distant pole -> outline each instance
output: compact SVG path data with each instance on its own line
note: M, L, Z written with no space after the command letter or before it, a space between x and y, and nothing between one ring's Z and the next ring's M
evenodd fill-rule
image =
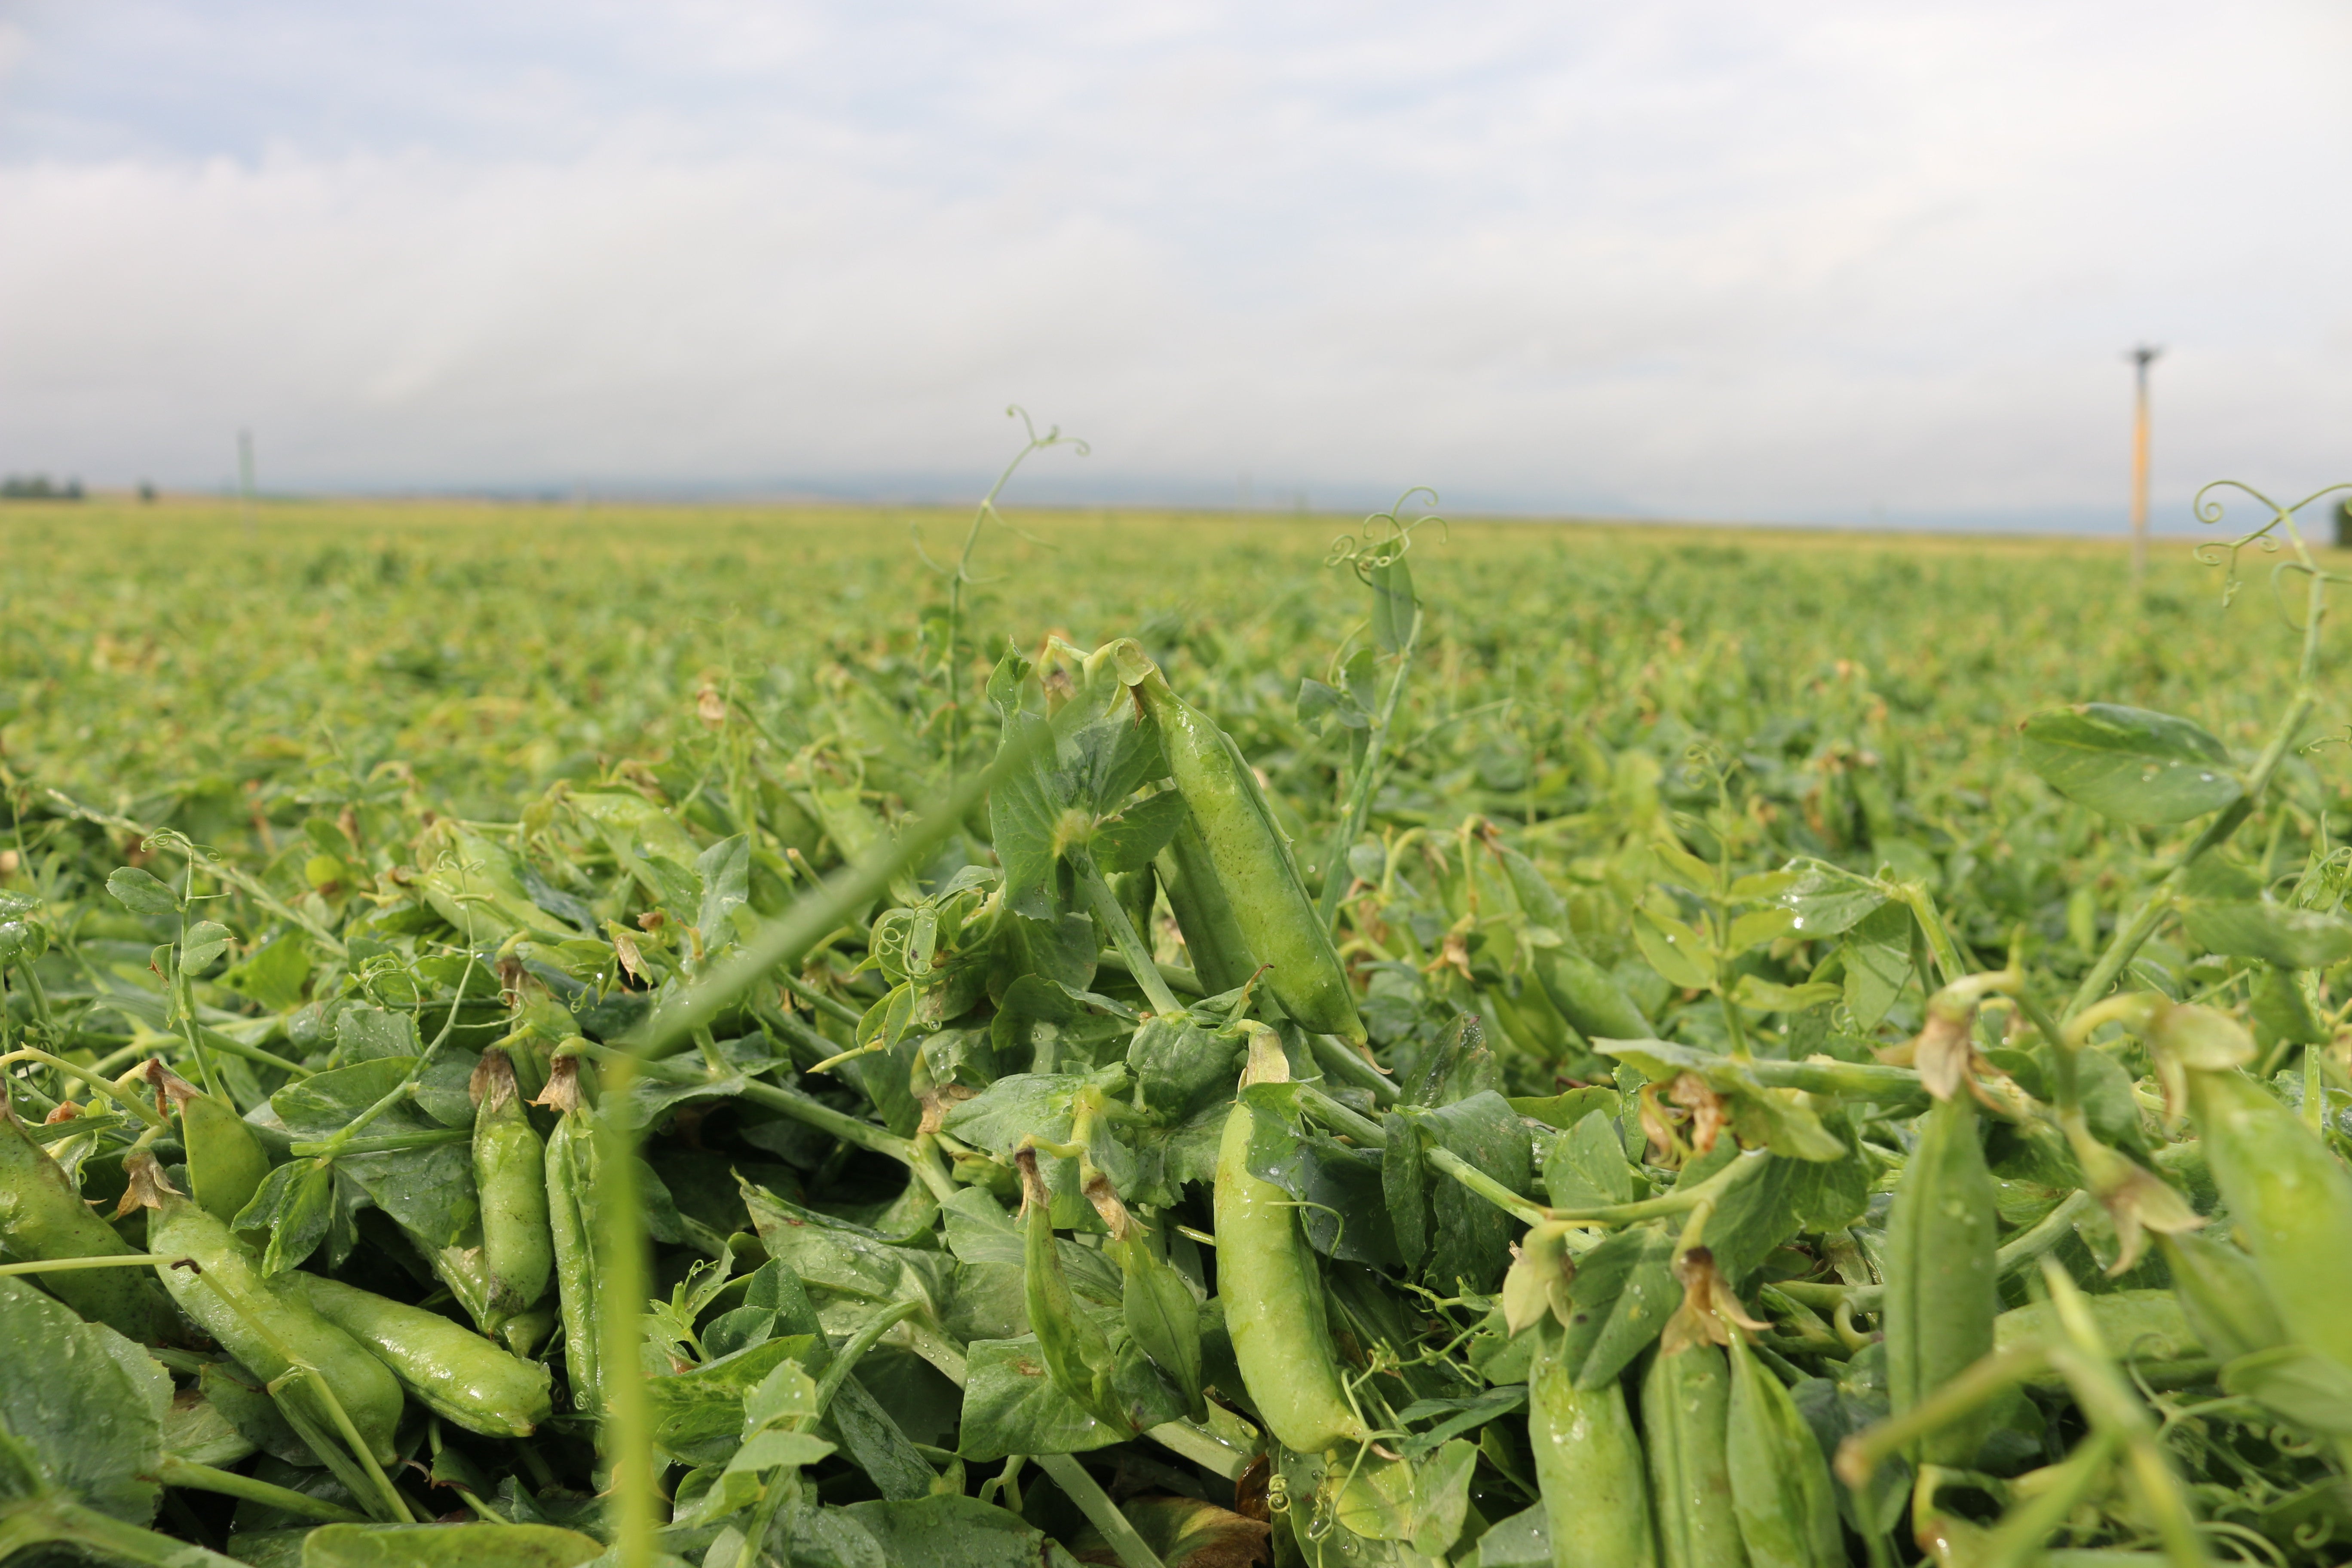
M2131 563L2132 581L2136 592L2143 583L2146 564L2150 453L2149 366L2164 351L2158 346L2141 343L2127 355L2134 364L2136 380L2131 509L2132 546Z
M253 525L254 470L253 445L250 429L240 428L238 434L239 488L243 522L249 532Z

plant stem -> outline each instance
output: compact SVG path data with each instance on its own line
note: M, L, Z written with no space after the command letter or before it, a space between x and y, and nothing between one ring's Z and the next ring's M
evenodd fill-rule
M1163 1568L1161 1561L1075 1457L1068 1455L1034 1455L1034 1461L1084 1512L1127 1568Z
M1327 931L1336 923L1339 906L1353 879L1348 864L1348 852L1362 831L1377 786L1386 744L1416 649L1423 616L1416 604L1402 647L1399 651L1397 667L1368 737L1365 753L1352 777L1342 813L1334 826L1323 865L1323 879L1317 912Z
M1086 847L1072 847L1067 856L1084 897L1127 963L1129 973L1144 993L1156 1013L1165 1016L1183 1011L1118 899Z
M259 1503L303 1517L327 1522L367 1523L367 1516L327 1500L239 1474L188 1461L166 1453L158 1478L167 1486L205 1490Z

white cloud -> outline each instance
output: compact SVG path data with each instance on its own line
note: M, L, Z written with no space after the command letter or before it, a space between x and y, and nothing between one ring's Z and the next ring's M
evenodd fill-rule
M96 31L84 10L27 13L0 123L0 465L207 483L248 421L275 484L773 483L907 485L990 468L1012 397L1092 437L1097 456L1055 483L1111 494L1307 491L1349 500L1425 480L1466 501L1751 517L2045 513L2112 504L2121 486L2126 344L2159 338L2159 490L2171 500L2223 470L2288 484L2352 473L2352 314L2339 285L2352 245L2352 106L2330 74L2352 32L2331 8L2018 4L1485 7L774 7L709 3L682 7L500 8L495 30L432 6L359 23L310 8L248 7L214 29L160 2Z

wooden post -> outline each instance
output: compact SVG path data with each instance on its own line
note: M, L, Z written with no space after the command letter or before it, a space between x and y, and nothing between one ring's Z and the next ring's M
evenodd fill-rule
M2163 352L2159 347L2143 344L2132 350L2129 356L2135 365L2136 393L2130 521L2132 531L2131 576L2136 593L2142 585L2146 567L2150 439L2148 366Z

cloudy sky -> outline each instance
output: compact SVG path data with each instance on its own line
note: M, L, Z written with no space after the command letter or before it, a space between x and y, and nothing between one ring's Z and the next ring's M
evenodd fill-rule
M270 488L704 489L966 495L1008 451L1008 401L1089 437L1093 456L1041 460L1028 496L1352 506L1423 482L1462 507L1748 519L2097 527L2122 517L2132 342L2158 341L2158 501L2176 524L2197 481L2227 474L2287 489L2352 476L2352 16L2338 0L1916 0L1255 4L788 3L421 0L374 7L291 0L0 0L0 468L210 488L232 472L235 430L250 425Z

